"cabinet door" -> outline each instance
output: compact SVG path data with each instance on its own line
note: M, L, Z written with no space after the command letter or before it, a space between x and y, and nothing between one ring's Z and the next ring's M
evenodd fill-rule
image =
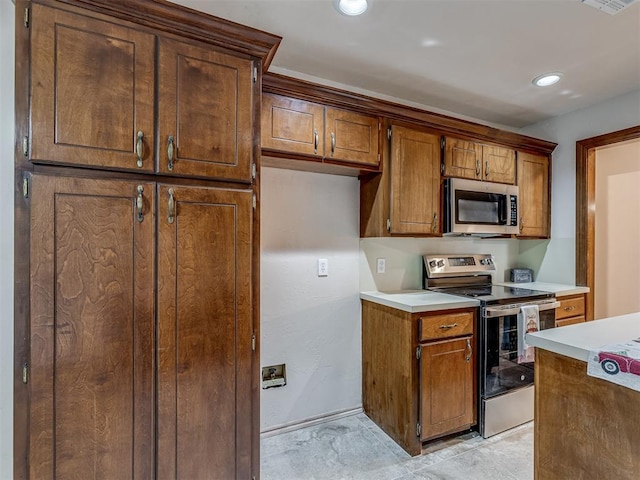
M324 138L324 107L318 104L272 94L264 94L262 98L262 115L261 144L262 148L307 155L323 156L324 150L323 144Z
M252 404L252 359L251 285L252 281L251 251L252 191L197 188L161 185L158 192L158 304L159 318L158 339L159 357L158 386L158 479L251 478L251 446Z
M39 5L33 3L31 50L31 160L37 162L58 163L128 170L153 171L154 129L154 36L110 23ZM137 155L139 133L141 158Z
M444 176L474 179L481 179L482 173L482 145L474 142L447 137L445 140L445 167Z
M473 336L422 345L420 365L421 387L420 401L421 405L421 439L426 440L441 435L461 430L470 426L475 423L475 405L473 355L472 348Z
M29 478L85 479L90 478L147 479L153 477L154 313L154 185L125 181L97 180L33 175L31 193L31 284L30 359ZM138 187L142 187L141 197L142 217L138 217L137 199Z
M377 166L379 162L379 122L378 118L353 112L326 107L325 116L325 159L340 160L348 162Z
M520 236L549 238L550 234L549 228L550 208L549 199L550 195L549 186L549 161L547 156L534 155L518 151L518 179L520 211Z
M437 234L441 233L440 222L440 142L439 136L398 126L393 126L391 140L391 233L408 234Z
M159 104L158 171L167 174L216 178L227 180L251 181L251 166L253 155L253 139L254 127L252 61L199 47L161 38L159 44Z
M515 151L507 148L487 145L483 145L482 150L484 177L485 181L509 184L515 184L516 176L516 172Z

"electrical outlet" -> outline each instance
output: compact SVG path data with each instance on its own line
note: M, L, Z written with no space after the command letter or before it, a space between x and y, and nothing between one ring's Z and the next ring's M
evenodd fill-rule
M379 274L383 274L385 273L386 265L386 260L383 258L378 258L377 261L377 273Z
M319 277L323 277L328 276L328 259L318 259L318 275Z

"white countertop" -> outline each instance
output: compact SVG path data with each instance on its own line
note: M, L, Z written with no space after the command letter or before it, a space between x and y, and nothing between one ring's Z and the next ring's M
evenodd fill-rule
M542 282L517 283L511 282L494 282L495 285L500 285L505 286L522 288L545 291L555 293L557 297L588 293L589 287Z
M457 308L477 307L480 304L478 300L457 296L423 290L404 290L406 291L389 292L369 291L360 293L360 298L366 300L411 313L441 310Z
M530 345L579 360L587 362L589 351L596 350L602 346L614 343L626 342L640 337L640 312L630 314L566 326L559 328L543 330L538 332L526 334L526 341Z

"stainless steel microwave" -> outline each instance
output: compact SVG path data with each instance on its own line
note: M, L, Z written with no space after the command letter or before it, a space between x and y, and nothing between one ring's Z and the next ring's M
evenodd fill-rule
M450 235L466 235L491 236L515 234L519 234L519 199L518 186L455 178L447 178L444 184L444 233Z

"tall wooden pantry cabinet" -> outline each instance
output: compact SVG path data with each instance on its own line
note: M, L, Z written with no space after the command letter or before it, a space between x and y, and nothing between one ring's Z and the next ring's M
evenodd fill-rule
M259 142L261 78L281 38L160 0L112 1L102 0L16 1L16 170L14 464L15 478L106 479L259 479L259 271Z

